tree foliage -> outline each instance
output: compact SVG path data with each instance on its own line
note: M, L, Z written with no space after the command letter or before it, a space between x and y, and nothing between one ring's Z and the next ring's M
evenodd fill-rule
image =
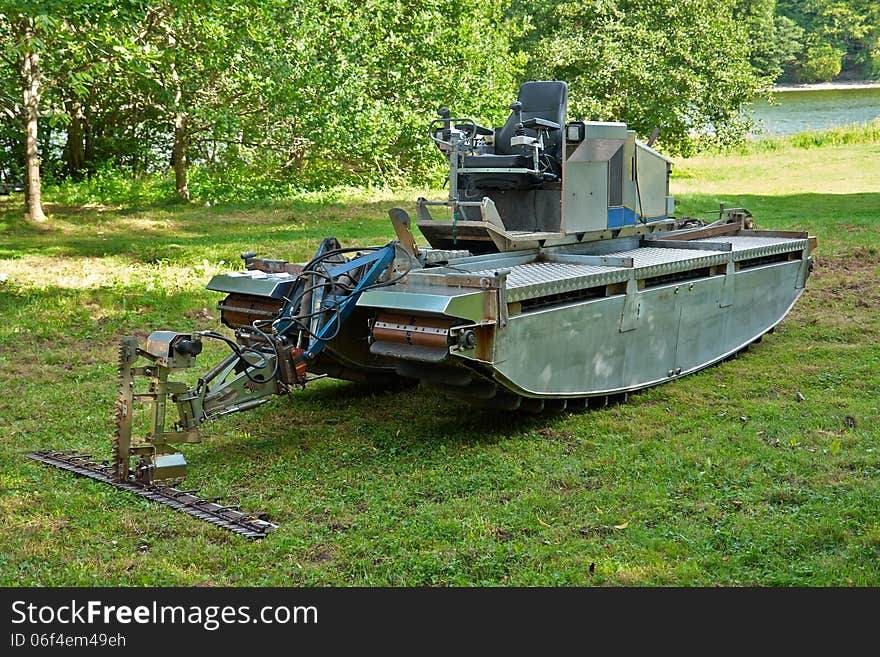
M76 3L67 3L60 0L33 0L25 4L1 0L0 5L0 57L11 80L3 83L2 112L11 124L19 127L23 137L23 149L10 149L12 155L21 150L24 161L13 162L3 167L5 175L11 175L18 168L24 171L26 213L33 222L45 221L41 203L41 181L43 169L41 161L51 149L51 142L45 131L40 129L41 117L48 115L50 128L61 122L75 130L80 124L79 100L87 93L91 83L106 70L109 62L114 57L113 48L118 44L117 31L137 20L142 5L136 0L82 0ZM47 100L56 102L55 111L47 111ZM9 128L4 128L3 135L9 134Z
M743 25L733 19L733 4L724 0L687 0L671 3L657 3L650 0L562 0L544 5L543 14L533 18L534 29L523 41L531 55L529 70L530 76L550 75L570 82L570 112L587 119L626 121L642 135L649 135L655 127L660 129L661 142L667 149L686 150L690 145L689 135L694 132L714 134L721 142L738 139L747 125L741 113L742 106L761 88L761 80L750 66ZM522 2L517 10L524 15L530 10L531 3Z
M293 189L351 185L435 182L440 160L426 136L426 125L440 105L495 125L504 119L518 84L526 79L566 79L570 81L570 118L624 120L645 136L659 126L664 148L686 150L692 131L713 130L720 140L734 140L742 131L741 107L763 83L759 70L770 60L787 67L803 37L787 22L790 46L761 51L747 38L748 24L735 19L740 5L753 3L753 25L778 36L780 19L771 0L685 0L661 5L650 0L553 0L539 4L510 0L321 0L313 2L209 0L0 0L0 52L4 57L0 83L3 123L0 133L0 171L11 177L21 176L27 159L20 54L38 53L42 87L36 116L40 174L51 182L83 179L112 181L125 171L127 175L166 172L170 192L184 198L240 198L282 195ZM36 29L34 38L25 41L14 28L24 16Z
M875 58L880 59L880 4L874 0L739 0L736 12L737 17L747 25L751 52L751 61L758 71L773 80L787 80L801 82L829 81L843 72L852 77L880 77L880 69L874 67Z

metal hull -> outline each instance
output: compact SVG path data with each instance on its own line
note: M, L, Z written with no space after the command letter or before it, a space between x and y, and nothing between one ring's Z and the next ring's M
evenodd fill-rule
M627 393L676 379L722 360L759 338L784 318L803 291L811 270L810 243L806 236L766 231L730 231L710 237L671 235L665 240L622 239L584 245L460 259L447 269L409 277L405 284L365 294L360 303L377 311L410 314L413 325L400 330L414 332L427 317L445 316L462 325L451 329L448 349L436 350L433 362L400 339L397 344L373 345L371 355L381 354L398 375L420 380L465 401L516 408L522 400L580 399ZM457 344L464 330L475 332L476 345L470 348ZM497 282L501 270L505 282Z
M624 304L624 295L572 304L511 317L508 328L497 335L492 377L510 392L527 397L589 397L629 392L656 385L691 373L724 359L757 339L782 320L804 290L795 286L801 263L793 261L762 266L737 273L735 298L731 306L719 307L724 276L715 276L690 282L659 286L639 293L641 310L638 328L622 333L618 327Z

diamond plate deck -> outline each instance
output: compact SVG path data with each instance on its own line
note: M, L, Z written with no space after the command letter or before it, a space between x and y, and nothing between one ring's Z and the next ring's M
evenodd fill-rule
M567 263L543 262L511 266L507 280L507 289L514 289L533 285L537 285L567 279L605 274L612 272L626 272L625 268L594 265L587 265ZM487 275L490 270L485 270L482 274ZM623 279L627 278L624 273Z
M608 256L633 259L633 273L637 279L650 278L726 264L731 255L735 261L806 249L808 240L777 237L735 236L720 236L696 240L702 242L722 242L732 244L732 252L691 249L652 247L642 247L603 254ZM507 299L513 302L626 281L630 275L630 269L621 267L552 262L533 262L508 266ZM477 276L492 276L498 267L470 272Z
M610 253L606 255L617 257L629 257L633 259L634 265L638 278L650 277L675 271L700 268L715 264L721 264L726 262L728 253L721 251L709 251L701 249L660 248L658 247L642 247L634 249Z
M695 240L702 242L715 242L730 243L732 247L734 260L737 261L788 252L800 251L808 247L808 239L777 237L745 236L734 235L732 236L720 236Z
M547 262L518 265L511 267L507 279L507 299L511 302L537 297L564 293L601 285L623 282L630 276L627 268L605 266ZM485 270L483 275L489 275L491 270Z

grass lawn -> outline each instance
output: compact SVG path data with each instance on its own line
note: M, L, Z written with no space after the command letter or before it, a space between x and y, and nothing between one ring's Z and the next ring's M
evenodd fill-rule
M880 585L880 160L880 143L868 143L698 158L680 162L673 181L681 215L714 210L719 202L751 208L760 228L808 229L819 237L815 272L806 294L777 331L734 360L633 397L628 403L597 411L534 417L470 410L422 388L390 393L344 382L324 381L248 413L230 416L205 426L206 442L185 449L192 473L186 484L268 515L282 527L262 542L251 542L140 498L30 462L23 454L47 446L110 454L117 339L134 331L217 328L216 295L202 289L212 273L239 267L238 253L248 251L304 261L327 234L349 244L382 243L393 236L385 211L394 204L410 208L417 192L348 198L341 203L293 202L259 206L64 207L47 203L52 227L39 230L20 221L20 205L0 200L0 420L0 585ZM205 370L218 349L200 358Z

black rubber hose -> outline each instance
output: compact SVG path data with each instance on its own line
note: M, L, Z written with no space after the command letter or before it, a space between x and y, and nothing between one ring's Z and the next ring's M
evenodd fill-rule
M272 380L276 374L278 369L278 351L276 346L273 342L269 341L276 355L276 361L273 370L273 375L264 381L256 379L249 374L247 368L252 366L244 356L246 352L253 353L265 360L264 354L252 348L247 347L244 350L235 342L218 333L210 331L199 332L201 336L221 341L227 344L231 349L246 366L243 372L248 379L254 383L262 384ZM266 338L268 337L260 329L255 329Z

